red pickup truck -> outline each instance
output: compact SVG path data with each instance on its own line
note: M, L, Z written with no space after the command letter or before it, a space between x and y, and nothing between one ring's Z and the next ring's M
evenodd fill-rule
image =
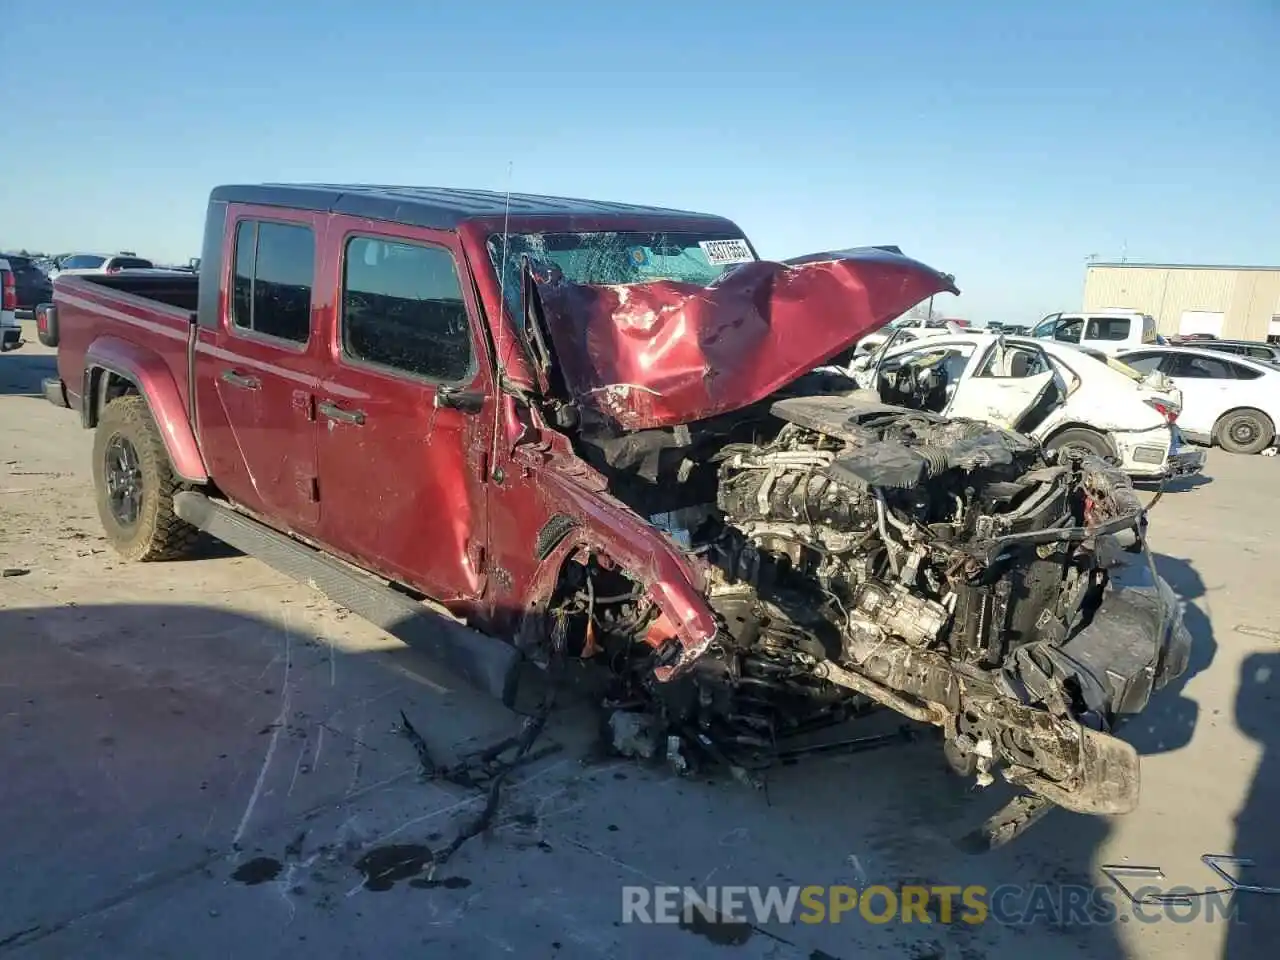
M955 282L891 247L865 247L777 262L762 260L734 222L715 216L605 202L407 187L264 185L216 187L210 198L199 276L154 270L56 279L53 302L36 311L40 340L58 348L58 375L45 392L96 430L92 468L103 526L118 552L137 561L179 556L201 529L293 573L396 634L417 639L472 681L509 699L518 661L547 662L554 651L596 663L655 743L749 771L766 765L792 736L884 706L940 728L950 765L987 783L996 769L1039 802L1097 814L1129 811L1138 797L1138 755L1112 732L1187 665L1190 640L1171 589L1160 579L1121 587L1113 572L1145 552L1145 515L1126 478L1095 457L1050 463L1036 444L1018 434L892 406L822 367L865 335Z

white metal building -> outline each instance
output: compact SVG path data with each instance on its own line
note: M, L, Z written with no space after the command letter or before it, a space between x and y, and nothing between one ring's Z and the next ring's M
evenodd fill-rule
M1086 273L1083 306L1086 311L1114 308L1132 309L1154 316L1161 334L1209 333L1224 339L1280 340L1280 267L1133 263L1090 263Z

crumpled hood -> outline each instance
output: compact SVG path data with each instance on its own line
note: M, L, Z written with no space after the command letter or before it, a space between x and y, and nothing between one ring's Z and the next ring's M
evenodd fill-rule
M868 247L806 256L785 262L757 261L739 265L708 286L667 280L625 285L587 285L558 281L538 282L538 290L560 373L573 400L607 414L625 429L655 428L691 422L755 403L844 350L926 298L942 291L958 293L952 278L889 248Z

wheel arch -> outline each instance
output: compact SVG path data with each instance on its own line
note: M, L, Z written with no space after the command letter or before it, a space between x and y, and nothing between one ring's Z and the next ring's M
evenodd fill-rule
M509 625L519 647L527 651L547 637L550 626L547 616L571 566L593 561L629 580L654 603L657 613L642 639L656 649L672 639L681 650L673 664L656 668L656 677L663 682L683 670L704 651L717 632L715 617L705 599L687 578L672 575L677 571L662 561L660 551L637 552L632 544L614 538L582 516L559 512L548 518L535 545L535 567L520 588L519 617Z
M164 359L154 352L115 337L104 337L94 341L86 353L81 408L82 426L94 428L106 404L119 396L135 393L143 398L158 428L174 473L185 482L203 484L210 478L186 411L186 403Z

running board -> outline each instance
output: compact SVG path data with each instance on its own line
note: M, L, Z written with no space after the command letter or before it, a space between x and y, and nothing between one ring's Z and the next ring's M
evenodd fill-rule
M276 531L197 492L186 491L174 495L174 512L183 520L285 574L321 592L325 596L413 648L418 649L474 687L499 699L508 709L514 706L521 654L513 645L473 630L332 557Z

